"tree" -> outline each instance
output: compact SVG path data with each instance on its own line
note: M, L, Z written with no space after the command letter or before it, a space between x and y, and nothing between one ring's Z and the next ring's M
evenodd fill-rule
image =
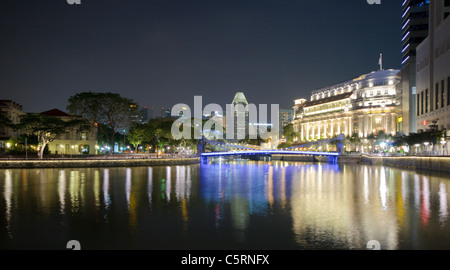
M66 133L71 129L75 128L77 132L82 132L88 129L89 127L85 121L81 119L74 119L66 121L60 118L41 114L26 114L21 116L20 123L15 127L20 130L24 133L28 135L34 135L38 137L38 141L41 145L39 153L40 160L43 158L44 150L47 144L57 139L62 135Z
M151 140L151 134L148 125L144 125L136 124L130 129L128 136L127 137L129 142L135 147L137 153L139 150L139 145L140 145Z
M0 111L0 127L12 127L12 122L8 117L4 111Z
M113 146L114 142L114 137L119 129L130 125L132 121L132 116L136 114L137 110L137 105L133 100L122 97L118 94L108 92L106 93L82 92L70 97L68 100L69 104L67 108L71 114L79 115L88 120L89 120L92 125L98 127L101 133L105 135L110 145Z
M285 142L280 143L277 147L277 149L283 149L291 146L291 143Z
M283 132L283 136L288 140L286 141L293 142L296 137L299 137L299 133L297 132L295 132L294 127L292 123L289 123L289 124L285 126L282 128Z

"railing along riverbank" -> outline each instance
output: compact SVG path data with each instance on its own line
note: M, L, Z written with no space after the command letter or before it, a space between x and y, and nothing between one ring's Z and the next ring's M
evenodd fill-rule
M364 163L372 165L385 165L398 167L402 167L411 169L415 169L419 171L428 171L445 173L450 172L450 156L379 156L361 155L361 163Z
M342 155L338 157L338 164L355 163L374 165L381 165L412 169L419 171L426 171L442 173L446 173L450 172L450 156L434 156L430 155L416 156L385 156L365 154L351 154L349 155ZM277 156L273 156L273 160L292 161L315 162L327 162L329 158L325 157L303 156L279 155Z
M146 155L115 155L111 156L107 155L101 156L90 156L86 157L80 156L70 158L50 157L43 159L29 159L9 157L0 159L0 169L13 168L65 168L88 167L114 167L149 166L162 166L195 164L200 162L200 158L196 156L183 156L173 155L156 156Z

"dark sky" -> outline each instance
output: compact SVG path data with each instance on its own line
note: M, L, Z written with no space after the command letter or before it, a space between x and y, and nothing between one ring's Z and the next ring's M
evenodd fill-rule
M283 108L292 108L294 98L308 98L314 89L347 80L378 69L379 54L383 53L383 68L401 69L401 1L383 0L381 5L369 5L366 0L136 0L81 0L81 5L69 5L66 0L0 0L0 99L11 99L22 105L25 112L39 112L55 108L64 110L71 95L85 91L118 93L134 100L141 106L170 107L178 103L193 104L194 95L203 95L203 103L218 103L223 106L231 102L236 91L244 92L249 102L257 104L279 104Z

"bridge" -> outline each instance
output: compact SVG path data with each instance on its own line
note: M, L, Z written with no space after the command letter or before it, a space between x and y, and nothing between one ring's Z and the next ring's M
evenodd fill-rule
M341 134L335 138L312 142L300 145L291 146L283 149L272 150L262 149L258 146L225 142L212 141L204 138L200 142L200 149L202 162L207 162L209 158L213 157L236 156L270 156L275 154L288 155L322 156L327 157L330 163L337 163L338 158L343 152L343 146L344 142L352 144L347 140L346 140L343 134ZM337 143L337 152L309 151L299 151L298 148L309 148L313 147L316 148L323 145L329 144L335 142ZM215 146L223 151L211 152L205 152L206 146L207 144Z

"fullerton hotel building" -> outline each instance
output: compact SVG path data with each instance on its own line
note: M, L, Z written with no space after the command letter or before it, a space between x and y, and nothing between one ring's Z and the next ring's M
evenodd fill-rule
M294 121L293 119L294 130L300 134L299 142L312 141L331 138L339 134L350 136L357 134L360 138L364 138L381 130L388 134L394 135L398 129L397 123L400 123L402 119L396 111L396 85L400 82L399 70L379 70L368 74L362 75L357 78L329 86L313 91L310 100L302 99L295 100L294 111Z

